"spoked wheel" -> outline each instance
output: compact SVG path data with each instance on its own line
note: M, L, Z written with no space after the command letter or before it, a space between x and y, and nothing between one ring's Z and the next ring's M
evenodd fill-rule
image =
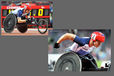
M28 28L26 23L19 23L16 25L19 32L24 33L26 32Z
M48 28L48 21L44 19L40 19L38 23L38 30L41 34L45 34L47 32Z
M81 61L79 57L76 53L72 52L68 52L70 53L66 53L61 56L56 63L54 69L54 71L60 72L69 71L75 71L73 72L77 71L81 71L81 67L82 67Z
M14 30L14 26L15 26L17 21L16 20L16 16L14 14L11 14L7 15L7 16L3 22L4 30L5 32L10 33Z

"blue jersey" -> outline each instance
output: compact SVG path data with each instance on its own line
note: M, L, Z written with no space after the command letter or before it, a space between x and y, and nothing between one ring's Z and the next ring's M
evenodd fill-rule
M11 12L12 13L16 15L18 16L16 17L25 17L26 15L29 16L30 14L29 12L28 14L23 12L24 10L24 8L19 8Z
M78 54L83 56L84 55L88 54L89 53L93 50L94 46L93 47L89 47L89 45L90 37L82 37L84 38L76 36L74 40L74 44L68 48L70 48L70 50L74 51Z
M87 38L81 38L77 36L76 36L74 40L74 42L78 43L80 46L84 46L85 44L89 44L90 38L88 37L89 38L85 37Z

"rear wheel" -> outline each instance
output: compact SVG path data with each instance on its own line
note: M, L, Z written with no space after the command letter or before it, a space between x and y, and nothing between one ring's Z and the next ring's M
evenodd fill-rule
M19 23L16 25L19 32L24 33L26 32L28 28L26 23Z
M48 21L44 19L40 19L38 23L38 30L41 34L45 34L47 32L48 28Z

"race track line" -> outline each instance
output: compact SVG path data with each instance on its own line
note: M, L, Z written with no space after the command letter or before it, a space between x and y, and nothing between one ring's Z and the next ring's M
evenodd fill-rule
M44 34L40 34L37 29L30 28L26 31L28 32L22 33L20 33L17 29L17 28L14 29L12 33L6 33L2 27L1 30L1 35L4 36L26 36L39 35L43 36L44 35L48 35L48 31Z

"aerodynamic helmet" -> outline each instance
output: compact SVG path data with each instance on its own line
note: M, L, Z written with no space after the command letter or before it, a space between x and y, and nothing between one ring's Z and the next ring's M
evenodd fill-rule
M104 42L105 40L105 35L103 33L96 31L95 33L94 31L91 35L91 39L94 41L98 40L99 41Z

